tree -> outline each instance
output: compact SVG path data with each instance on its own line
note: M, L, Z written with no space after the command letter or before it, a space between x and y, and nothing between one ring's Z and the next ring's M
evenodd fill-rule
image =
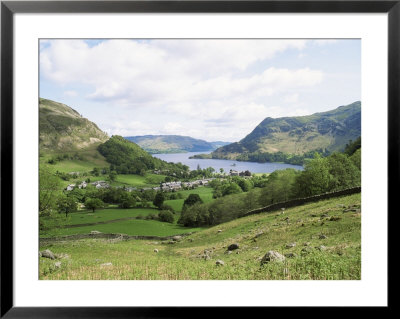
M296 178L296 182L294 188L295 197L305 197L320 194L328 191L331 178L329 170L329 166L326 158L321 158L317 153L315 158L307 163L303 172Z
M39 168L39 215L47 215L51 213L53 208L54 210L57 199L57 192L60 191L60 181L58 177L45 165L41 165Z
M61 213L65 214L66 217L68 217L68 214L77 210L77 203L73 196L68 196L62 195L57 201L57 209L59 213Z
M329 167L329 171L331 178L329 184L329 191L334 191L357 186L361 184L361 172L353 162L347 155L340 153L335 153L327 158L327 160Z
M97 208L101 208L104 207L104 203L101 199L95 198L88 198L85 202L85 207L89 209L93 209L92 210L94 213Z
M96 166L94 169L93 167L92 174L95 176L99 176L100 172L98 168Z
M199 194L190 194L185 200L183 206L191 206L195 204L196 203L204 203L199 195Z
M115 181L117 175L115 171L110 171L109 175L108 176L109 181L111 182Z
M222 195L224 196L232 194L237 194L242 192L242 190L240 186L234 182L230 182L232 183L223 184L221 188Z
M172 212L168 210L163 210L159 212L158 217L160 221L164 222L173 223L174 221L174 216Z
M157 192L157 193L154 198L153 203L156 207L161 208L161 206L162 206L165 199L165 197L163 193L161 192Z
M134 197L130 194L125 192L125 193L122 194L120 198L120 202L119 207L122 208L128 208L132 207L136 205L136 201Z

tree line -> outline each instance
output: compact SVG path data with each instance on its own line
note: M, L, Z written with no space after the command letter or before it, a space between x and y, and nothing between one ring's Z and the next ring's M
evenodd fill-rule
M359 148L350 155L343 153L334 153L327 157L322 157L316 152L314 158L305 164L304 170L300 171L293 169L277 170L270 174L267 179L260 187L252 187L250 180L248 187L242 184L242 188L234 179L219 185L214 185L214 197L217 199L212 202L204 204L197 202L183 209L179 222L181 225L193 227L214 225L232 220L241 216L250 210L293 199L306 197L345 189L361 185L361 149Z

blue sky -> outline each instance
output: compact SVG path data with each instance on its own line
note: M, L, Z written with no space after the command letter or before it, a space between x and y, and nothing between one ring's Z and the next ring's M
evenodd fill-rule
M248 134L266 117L300 116L329 110L361 99L361 40L180 40L40 40L40 96L71 106L110 135L116 134L126 136L153 134L173 134L190 136L211 141L222 140L231 142L240 140Z

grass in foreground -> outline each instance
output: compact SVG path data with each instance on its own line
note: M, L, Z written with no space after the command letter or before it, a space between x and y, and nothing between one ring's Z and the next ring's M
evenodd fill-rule
M356 194L288 209L282 216L279 212L255 215L239 219L197 232L172 245L158 241L133 240L127 241L85 240L58 243L40 248L49 249L58 254L66 254L69 258L60 258L61 265L58 269L52 259L40 258L39 269L39 279L90 279L94 280L117 279L127 280L134 279L148 279L196 280L211 279L248 280L293 279L300 280L307 279L326 280L361 279L361 212L343 212L343 206L360 205L360 194ZM296 257L288 258L283 262L272 262L260 267L260 260L268 250L274 250L282 254L293 253ZM227 247L231 243L238 243L240 248L226 255ZM202 258L205 249L211 251L209 261ZM219 259L224 260L225 266L219 266L214 263ZM295 243L295 247L287 248L288 243ZM304 248L309 249L309 253L301 252ZM325 235L326 239L321 239L319 235ZM154 249L160 250L155 254Z

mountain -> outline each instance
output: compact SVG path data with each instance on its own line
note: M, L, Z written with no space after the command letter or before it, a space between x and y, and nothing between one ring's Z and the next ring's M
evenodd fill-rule
M307 116L273 118L267 117L248 135L240 141L219 148L211 154L211 158L244 159L243 154L250 154L274 153L281 152L287 154L301 155L314 150L340 151L344 149L349 140L356 140L361 134L361 102L358 101L351 104L339 107L333 110L325 112L317 113Z
M76 111L67 105L50 100L39 98L39 146L41 151L59 152L80 150L103 143L109 139L108 135L104 132L100 130L96 124L83 117Z
M169 153L192 152L202 152L214 150L221 146L229 144L228 142L223 142L219 141L215 142L209 142L202 140L193 138L188 136L172 135L147 135L143 136L129 136L124 138L128 140L137 144L141 147L148 152L153 154L160 153Z

